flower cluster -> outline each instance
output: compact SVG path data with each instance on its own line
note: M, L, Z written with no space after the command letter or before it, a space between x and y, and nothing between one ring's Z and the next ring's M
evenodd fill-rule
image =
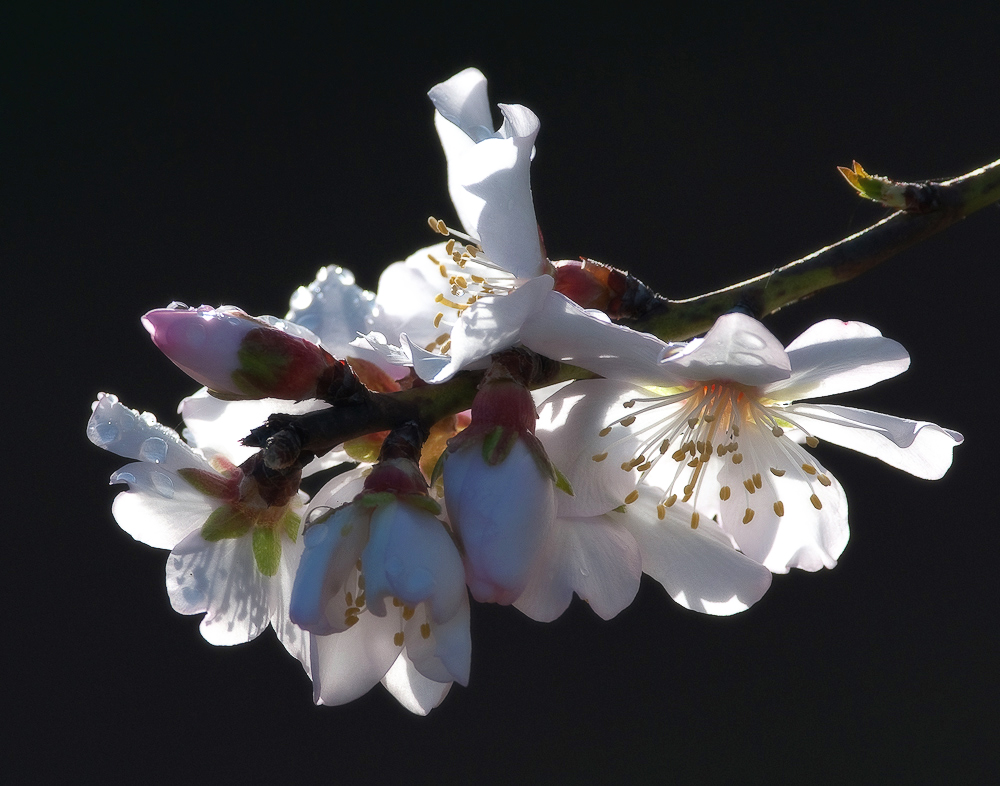
M311 677L317 703L341 705L381 683L409 710L423 715L442 701L454 682L468 684L471 660L470 601L511 605L537 621L554 621L577 595L606 620L631 604L645 572L685 609L722 616L745 610L765 595L773 573L834 567L848 540L848 498L835 478L811 452L822 439L865 453L922 478L941 478L962 435L932 424L808 400L862 388L905 371L910 359L903 348L867 324L829 320L815 324L785 347L758 321L740 308L720 316L703 337L676 344L620 323L635 296L623 274L592 263L549 261L537 226L528 178L540 121L524 106L500 105L503 123L494 128L483 75L470 68L429 91L447 161L449 190L462 230L432 217L429 227L446 239L386 268L375 293L361 291L348 271L331 265L293 293L286 318L250 317L237 308L173 305L142 317L157 347L205 388L181 402L182 436L103 393L95 403L87 435L98 446L133 460L110 479L128 486L115 500L113 514L126 533L149 545L170 550L165 576L171 605L183 614L204 614L200 631L214 645L251 641L269 626ZM310 474L328 480L310 501L299 485Z

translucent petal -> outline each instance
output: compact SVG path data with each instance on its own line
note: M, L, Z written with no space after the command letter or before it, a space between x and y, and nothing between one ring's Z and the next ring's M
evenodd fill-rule
M924 479L940 479L952 464L953 448L965 440L961 433L940 427L932 423L915 421L864 410L832 405L795 404L783 409L814 436L877 458L892 466Z
M763 396L778 401L786 402L829 395L864 388L902 373L909 367L909 355L900 344L884 337L874 328L863 323L825 320L811 327L790 344L786 350L791 364L791 377L767 386L762 392Z
M442 623L436 623L426 614L426 603L417 607L413 616L405 625L405 648L416 669L426 678L439 682L457 682L463 685L468 685L471 659L470 611L468 597L463 588L463 594L459 608L451 618Z
M650 335L609 323L605 316L583 309L560 293L552 292L547 297L538 311L524 322L520 334L521 343L546 357L579 366L611 379L623 379L638 385L671 387L685 384L687 380L659 362L671 346Z
M332 705L344 704L362 696L383 679L401 652L401 646L395 643L395 638L402 628L399 614L389 614L383 617L362 613L357 624L342 632L329 635L311 637L311 659L313 671L314 700L317 704Z
M425 677L418 671L404 649L384 677L381 682L397 700L409 711L418 715L426 715L441 703L451 688L452 682L436 682Z
M609 620L630 604L638 591L642 568L642 560L635 539L623 525L612 515L585 518L557 518L536 560L526 588L514 605L531 618L545 622L554 620L564 612L570 603L574 592L602 618Z
M196 490L175 473L162 471L157 465L145 462L128 464L112 476L111 483L127 482L130 490L116 496L112 509L114 517L123 530L139 541L158 548L171 549L192 532L200 529L219 502Z
M790 371L789 360L780 342L759 321L740 313L730 313L719 317L702 340L692 342L684 349L664 359L663 364L678 374L697 381L726 380L746 385L757 386L788 378Z
M203 456L181 440L175 431L159 424L151 413L140 413L121 404L116 396L102 393L93 405L93 412L87 427L88 438L97 446L124 457L154 463L167 472L183 468L211 469Z
M635 485L637 473L621 471L620 465L634 456L637 440L617 441L626 430L620 428L607 436L599 436L604 427L627 412L622 403L638 395L635 387L628 384L601 379L577 381L557 391L540 406L535 435L541 440L550 460L569 479L575 494L570 496L560 491L556 495L558 515L562 517L584 517L601 515L619 506ZM598 463L593 457L608 452L608 457Z
M201 633L208 642L215 645L234 645L254 639L270 624L270 579L258 572L253 554L250 535L210 543L201 538L200 532L194 532L174 548L167 560L166 585L171 604L176 611L182 614L206 613L200 625Z
M656 511L659 494L657 490L640 486L640 498L627 507L624 514L609 514L621 520L635 538L642 555L642 569L661 584L675 601L686 608L715 615L729 615L746 609L762 597L771 584L771 573L763 566L735 550L712 520L703 520L695 530L690 527L692 509L680 502L668 509L664 519L659 521Z

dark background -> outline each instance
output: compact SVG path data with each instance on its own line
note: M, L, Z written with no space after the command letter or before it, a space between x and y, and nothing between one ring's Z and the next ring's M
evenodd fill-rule
M945 480L927 483L833 446L819 456L841 479L851 502L852 539L836 570L778 576L760 604L735 618L715 619L684 611L650 581L620 617L604 623L578 602L555 624L538 625L509 608L474 607L472 679L427 718L410 717L380 686L348 707L314 708L307 679L270 635L235 649L212 648L198 636L197 621L171 612L163 584L164 553L134 542L113 522L107 477L124 462L85 442L90 401L103 389L177 427L176 402L194 388L149 342L138 316L173 299L283 315L289 294L325 263L344 263L370 288L382 267L433 241L425 216L452 217L427 89L470 64L487 73L493 101L524 103L542 118L532 176L537 214L552 258L592 257L626 268L671 297L687 297L763 272L862 229L885 213L855 197L835 169L858 158L868 170L906 180L956 176L1000 156L995 17L958 12L959 4L878 12L850 3L788 14L759 4L735 13L713 3L640 17L609 6L593 16L546 14L514 5L296 12L241 3L198 10L135 3L92 10L24 4L2 12L0 252L5 263L8 345L5 510L6 687L7 759L63 778L118 773L127 782L481 782L928 782L969 782L993 769L997 745L995 331L990 281L1000 257L1000 209L985 210L857 280L781 312L767 323L785 342L826 316L865 320L908 347L914 360L908 374L838 401L940 423L967 435Z

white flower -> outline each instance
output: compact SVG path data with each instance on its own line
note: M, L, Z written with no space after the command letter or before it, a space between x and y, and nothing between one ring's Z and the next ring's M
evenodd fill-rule
M840 484L799 443L815 445L820 438L861 451L925 479L940 478L950 465L953 447L962 442L962 435L938 426L840 406L792 403L795 399L833 394L864 387L903 372L910 361L904 349L868 325L828 320L814 325L785 349L759 322L739 313L723 315L705 337L677 347L604 321L555 294L549 297L562 308L549 308L522 328L522 342L539 353L644 387L650 394L634 396L626 412L607 410L609 426L588 444L597 472L615 471L610 455L625 449L631 457L619 464L625 471L662 490L657 512L662 519L677 500L694 505L693 526L714 515L743 552L777 573L796 567L811 570L833 566L848 541L847 502ZM611 386L604 400L611 403L618 388Z
M573 485L575 495L557 494L557 514L536 556L528 584L514 605L533 618L544 622L557 618L568 606L575 591L601 618L610 619L630 604L638 589L641 572L646 572L664 586L673 599L687 608L714 614L730 614L745 609L759 599L770 585L770 571L735 550L729 538L711 521L694 530L689 526L690 507L678 502L663 520L656 519L655 508L659 494L647 488L639 499L622 509L621 501L634 487L631 476L623 472L595 475L590 454L581 452L588 434L594 434L607 410L607 382L591 380L576 382L554 393L540 408L537 433L549 457ZM627 385L618 385L617 401L624 401L634 390ZM623 446L618 448L619 458L626 458Z
M205 614L199 629L211 644L228 645L250 641L271 625L286 648L308 668L308 637L288 619L287 600L302 549L298 531L304 495L295 493L285 505L269 508L259 498L249 498L243 471L204 441L199 449L192 448L173 431L161 425L148 413L141 414L120 404L114 395L100 394L86 432L93 443L116 454L139 460L114 473L110 483L127 483L130 489L116 496L112 511L121 528L138 540L158 548L172 549L166 565L166 583L172 607L182 614ZM196 421L188 426L197 430Z
M290 614L297 624L311 632L311 659L316 703L343 704L364 694L380 681L410 710L424 715L444 698L452 682L468 683L471 649L468 602L461 559L443 523L430 511L437 506L425 495L372 490L380 483L378 472L394 481L418 469L393 461L379 463L366 482L362 469L351 471L329 483L317 496L306 515L305 550L291 597Z

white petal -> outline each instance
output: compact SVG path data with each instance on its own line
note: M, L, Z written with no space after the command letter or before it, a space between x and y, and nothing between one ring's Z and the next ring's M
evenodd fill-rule
M427 602L436 623L444 623L456 615L466 594L462 561L458 551L441 521L429 512L400 502L391 502L377 507L372 515L370 540L362 556L366 581L367 605L372 614L385 614L384 601L394 597L412 607Z
M718 483L731 489L731 496L721 504L720 522L724 530L732 536L745 554L774 572L785 573L792 567L810 571L834 567L849 538L847 499L839 482L813 457L786 436L778 438L757 429L745 428L740 438L743 462L737 465L727 456L718 477ZM770 471L771 466L786 472L778 478ZM747 509L753 510L753 516L744 524ZM809 473L802 469L804 463L815 470ZM827 486L819 481L820 475L830 482ZM760 488L753 481L755 475L761 481ZM773 507L779 501L782 515ZM756 490L748 492L747 481ZM715 464L706 468L713 472Z
M177 409L186 423L185 436L195 446L203 449L210 454L218 453L236 465L240 465L260 450L242 445L241 440L250 434L251 430L264 424L269 416L276 413L297 415L329 408L329 404L314 399L298 402L276 399L266 399L239 401L224 401L210 395L203 387L193 395L183 399ZM334 450L322 457L315 465L311 462L304 474L306 475L348 460L347 455L341 450Z
M832 405L795 404L782 410L816 437L877 458L892 466L924 479L940 479L951 465L953 448L965 440L960 433L930 423L910 420L864 410Z
M443 623L435 623L426 613L426 605L422 604L416 608L414 616L407 622L405 630L405 648L416 669L425 677L436 682L457 682L463 685L468 685L471 660L470 608L467 593L463 592L460 607L450 619Z
M556 619L569 606L574 592L602 618L609 620L630 604L638 591L642 570L642 560L635 539L613 515L584 518L560 518L555 521L535 563L525 591L513 605L534 620L546 622Z
M206 613L200 625L201 633L208 642L215 645L234 645L254 639L270 624L270 579L262 575L257 569L252 549L252 535L210 543L201 538L200 532L194 532L174 548L167 560L166 586L173 609L182 614Z
M112 510L114 517L123 530L139 541L158 548L171 549L194 531L198 531L220 502L196 490L175 473L162 471L156 464L140 462L127 465L112 476L111 483L128 483L130 490L115 497Z
M421 346L425 346L439 336L442 330L434 327L433 321L440 308L434 298L448 286L447 278L440 274L440 264L450 261L443 242L419 250L412 254L404 261L391 264L382 273L379 279L376 301L379 317L376 330L385 334L390 341L397 341L400 334L406 332Z
M569 480L574 491L573 497L560 491L556 495L558 515L562 517L584 517L602 515L619 506L635 486L635 473L622 471L620 465L634 456L637 440L617 441L625 431L613 432L613 436L601 437L600 432L607 425L627 413L622 403L638 395L636 388L624 383L599 379L576 381L553 394L540 407L536 430L550 460ZM609 457L597 463L592 457L607 451Z
M609 323L605 316L583 309L560 293L551 292L535 314L526 320L520 331L521 342L529 348L549 358L579 366L611 379L624 379L636 384L671 387L685 384L685 377L660 364L661 358L672 348L654 336Z
M790 371L789 360L780 342L757 320L740 313L731 313L720 316L702 340L692 342L684 349L666 358L663 363L676 373L697 381L725 380L747 385L757 386L788 378Z
M791 364L791 377L768 386L762 392L765 397L784 402L824 396L864 388L902 373L909 367L909 355L899 343L883 337L875 328L862 323L825 320L811 327L790 344L786 350Z
M425 678L416 668L404 650L383 678L382 683L389 691L406 709L415 714L424 716L441 703L451 688L452 682L441 683Z
M463 312L452 332L450 357L443 362L436 356L422 351L410 341L410 347L416 372L423 380L434 383L445 381L462 369L494 353L511 347L519 342L521 326L530 315L537 312L553 284L553 279L546 275L529 280L508 295L483 297Z
M656 508L659 491L640 486L640 499L627 507L625 514L616 514L634 536L641 552L643 571L661 583L673 599L685 608L716 615L729 615L746 609L762 597L771 584L771 573L766 568L735 550L713 521L703 519L697 529L690 528L691 508L679 502L667 510L667 515L662 521L657 519Z
M363 695L383 679L399 655L402 648L394 643L394 638L400 630L401 621L398 614L391 614L381 617L363 612L358 623L345 631L329 635L311 637L311 659L313 671L314 700L317 704L338 705L349 702Z
M183 468L211 469L204 457L182 441L175 431L159 424L151 413L139 413L120 404L116 396L102 393L93 405L93 412L87 427L87 436L93 444L118 455L155 464L163 470L172 471Z
M347 347L359 333L366 333L375 329L376 311L373 293L361 289L355 282L354 276L350 271L335 265L319 269L316 279L306 287L299 287L292 296L286 319L310 331L317 336L327 350L337 358L345 358L353 354Z
M331 604L335 597L341 595L341 589L356 570L355 566L368 540L370 511L355 504L342 507L325 520L310 526L302 535L304 550L298 567L290 597L289 616L297 625L318 635L324 635L343 630L346 624L344 617L334 616L332 606L342 614L341 604Z
M465 551L466 579L474 598L482 602L512 603L524 590L533 561L555 514L554 488L551 480L543 475L526 447L518 440L505 460L496 466L486 465L479 445L471 444L445 456L444 469L445 498L450 521L459 532Z
M469 67L447 80L434 86L428 93L437 111L448 124L459 129L473 144L494 134L493 123L488 98L486 77L478 69Z

